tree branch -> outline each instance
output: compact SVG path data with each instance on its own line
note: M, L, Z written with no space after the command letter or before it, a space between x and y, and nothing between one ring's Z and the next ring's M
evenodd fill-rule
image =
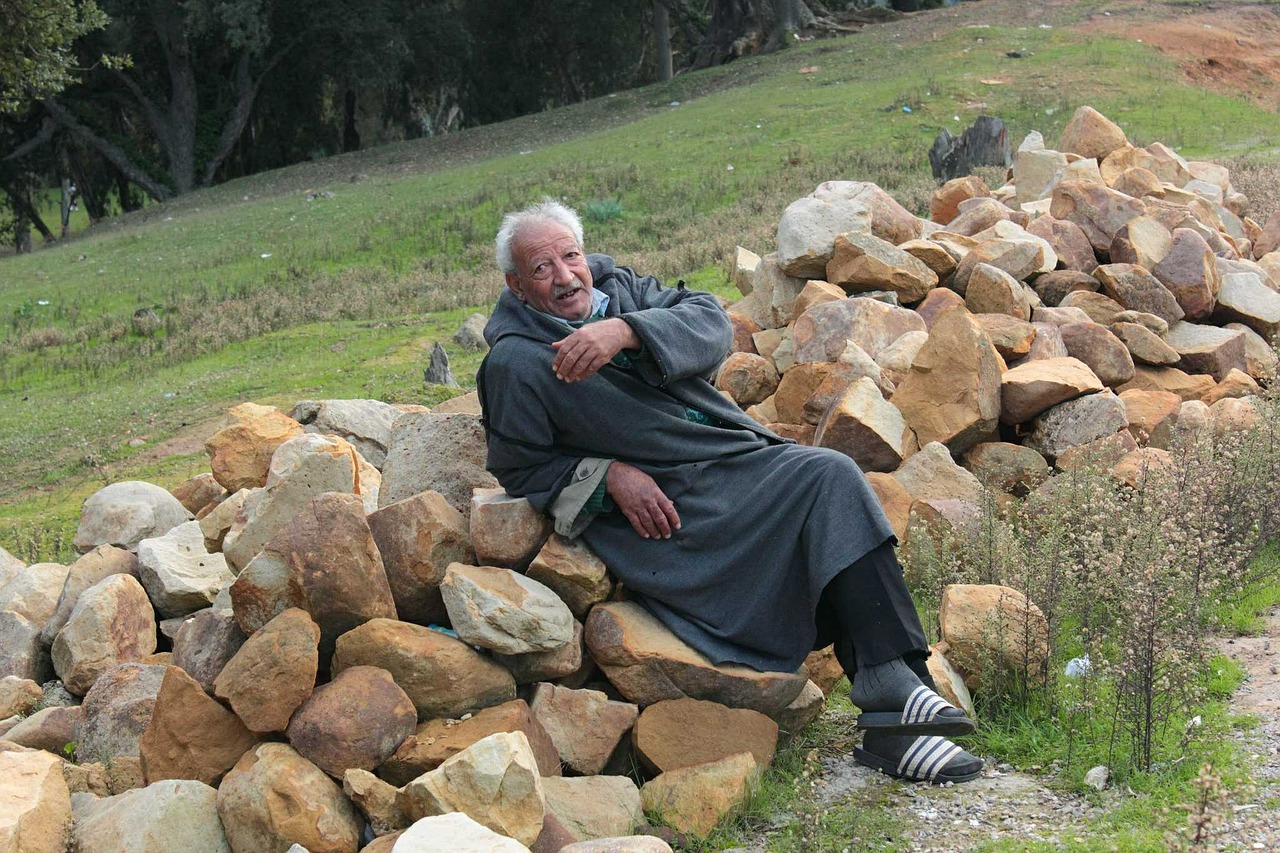
M210 186L216 173L239 139L251 115L254 102L264 80L274 68L301 40L296 37L278 51L258 76L256 80L252 80L250 73L251 50L247 47L242 51L235 70L238 99L224 126L214 153L205 164L202 186Z
M66 109L51 99L45 99L40 102L56 122L74 135L82 139L96 150L132 182L138 185L153 198L159 201L165 201L172 197L172 192L169 187L155 180L147 172L132 161L122 149L96 134L80 122Z
M129 75L122 70L116 70L115 74L124 84L139 106L147 122L167 149L170 136L170 130L169 123L154 102L146 94L138 83Z
M56 131L57 125L52 119L46 118L39 132L30 139L18 146L2 159L6 162L17 160L49 141Z

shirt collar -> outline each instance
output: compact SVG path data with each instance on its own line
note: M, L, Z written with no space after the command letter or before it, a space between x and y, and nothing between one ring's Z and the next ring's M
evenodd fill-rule
M540 311L525 303L526 307L533 311L572 328L578 328L589 321L602 319L609 303L609 296L593 286L591 293L592 305L592 311L587 319L580 321L573 321Z

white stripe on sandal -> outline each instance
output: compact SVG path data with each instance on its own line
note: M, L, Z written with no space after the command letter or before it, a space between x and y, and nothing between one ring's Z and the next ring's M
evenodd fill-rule
M904 724L917 724L931 722L937 717L940 712L953 706L928 687L921 685L914 690L910 696L903 711L902 720Z
M900 776L917 781L922 780L934 781L938 775L954 756L962 751L961 747L940 736L921 736L916 739L904 754L898 765L897 771Z

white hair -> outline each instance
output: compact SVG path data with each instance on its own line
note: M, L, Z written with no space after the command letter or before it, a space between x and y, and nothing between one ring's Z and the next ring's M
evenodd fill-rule
M522 210L508 213L504 216L496 238L496 257L498 265L504 273L513 273L517 272L513 252L513 245L520 232L530 225L552 223L562 225L568 229L581 248L583 244L583 230L580 217L573 209L547 196L540 202Z

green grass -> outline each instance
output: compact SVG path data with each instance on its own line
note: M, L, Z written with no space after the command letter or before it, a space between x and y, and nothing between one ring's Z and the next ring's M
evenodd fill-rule
M680 77L675 81L436 140L405 143L243 179L96 226L58 246L0 262L0 514L12 527L63 520L94 476L134 476L127 438L145 433L153 444L246 398L288 405L303 397L376 396L425 402L414 363L387 364L387 353L422 337L448 340L454 323L471 310L485 310L501 285L490 260L490 239L502 212L548 193L582 206L609 199L623 212L590 227L588 245L655 274L729 292L719 267L735 243L766 253L781 209L825 179L875 180L920 213L932 188L925 153L941 126L958 131L981 112L1003 117L1014 141L1037 128L1052 142L1077 103L1090 103L1116 119L1136 142L1166 141L1190 157L1274 156L1276 117L1245 102L1184 85L1172 63L1136 42L1083 37L1056 19L1048 30L1028 25L953 29L916 42L883 37L892 25ZM129 317L142 306L155 309L163 322L153 337L133 332ZM465 385L475 364L458 358L453 371Z

